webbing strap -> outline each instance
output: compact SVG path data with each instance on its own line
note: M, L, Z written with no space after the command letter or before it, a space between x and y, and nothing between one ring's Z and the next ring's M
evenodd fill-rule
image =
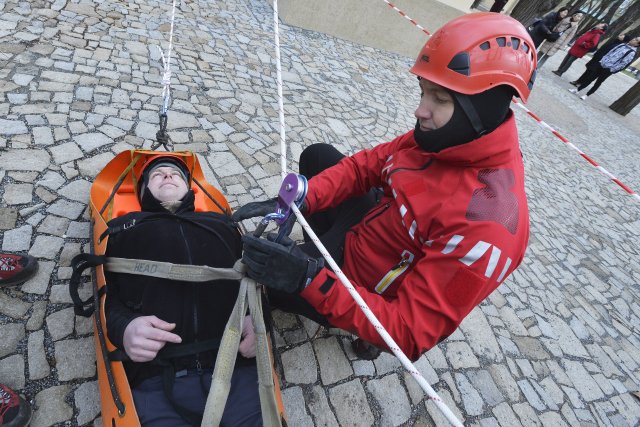
M105 269L110 272L140 275L173 280L191 282L205 282L215 280L240 280L244 277L240 270L242 265L238 260L233 268L216 268L207 266L189 265L147 260L112 257L108 257L104 266Z
M262 301L257 283L251 279L244 277L241 283L237 300L226 327L219 349L214 369L211 387L205 407L202 424L203 427L219 426L230 389L231 382L242 331L242 327L248 302L250 312L256 336L256 359L258 374L258 383L263 423L264 427L278 427L282 426L275 395L275 387L272 374L272 364L262 309ZM241 264L240 270L244 271L245 266Z
M281 420L276 400L272 363L264 320L262 306L262 299L260 293L260 289L255 281L247 278L243 280L248 281L248 296L249 308L254 328L256 339L256 360L258 372L258 382L263 424L265 427L281 427Z
M242 329L242 323L246 309L246 298L248 281L244 278L241 282L238 297L228 321L221 342L218 352L214 368L211 385L203 416L202 425L210 427L219 426L224 410L230 389L231 381L237 355Z

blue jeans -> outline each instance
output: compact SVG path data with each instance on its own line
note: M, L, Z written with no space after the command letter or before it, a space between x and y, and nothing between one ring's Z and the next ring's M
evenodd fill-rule
M258 388L258 378L256 366L236 367L232 376L230 392L220 425L224 427L262 427L262 419ZM188 423L176 412L164 393L161 376L155 376L144 381L138 386L132 390L135 407L142 426L147 427L191 427ZM189 370L187 375L175 378L173 392L176 403L192 412L203 413L211 383L212 369L204 369L200 375L196 371Z

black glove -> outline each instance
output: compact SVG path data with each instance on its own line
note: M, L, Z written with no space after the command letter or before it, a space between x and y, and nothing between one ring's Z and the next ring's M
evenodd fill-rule
M247 276L266 286L273 289L290 293L300 292L307 286L324 266L324 259L311 257L303 252L292 240L285 237L280 243L272 242L276 234L269 234L269 240L248 235L242 236L243 246L243 253L242 262L248 266Z
M251 202L246 204L242 206L232 214L232 220L235 222L239 222L246 219L257 217L263 217L270 213L274 213L277 208L277 198L273 198L265 201Z
M236 223L246 219L257 217L263 217L270 213L274 213L278 207L277 198L273 198L265 201L254 202L250 202L242 206L232 214L232 220ZM295 214L292 212L285 223L280 227L285 229L282 233L283 236L288 236L291 232L296 220ZM304 201L300 204L299 209L303 215L307 212L307 204Z

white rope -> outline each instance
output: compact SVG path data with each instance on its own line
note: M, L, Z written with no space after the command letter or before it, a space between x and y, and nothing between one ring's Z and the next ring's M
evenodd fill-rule
M163 65L163 73L162 77L163 91L162 90L163 103L161 108L161 112L166 114L169 105L170 97L171 73L171 64L172 42L173 38L176 4L176 0L173 0L172 12L171 16L170 25L169 44L166 58L161 48L158 45Z
M274 32L276 61L276 76L278 96L279 120L280 124L281 170L281 181L285 178L287 172L286 159L285 127L283 101L282 79L280 49L279 34L279 21L277 0L274 0L273 4L274 14Z
M404 367L413 377L451 424L457 427L462 427L462 424L428 383L395 342L341 270L309 225L297 207L294 202L291 207L301 225L310 237L343 285L378 332L391 351L400 361ZM273 1L274 14L274 24L276 55L276 62L280 127L281 149L281 160L282 180L286 173L286 156L284 115L282 93L282 86L279 41L279 33L277 0Z
M402 351L394 340L389 334L341 270L312 229L304 217L296 206L292 203L291 207L301 225L319 250L343 285L382 338L392 352L400 361L405 369L411 374L428 396L437 406L442 413L453 426L462 427L463 425L452 412L444 402L428 383L413 364Z

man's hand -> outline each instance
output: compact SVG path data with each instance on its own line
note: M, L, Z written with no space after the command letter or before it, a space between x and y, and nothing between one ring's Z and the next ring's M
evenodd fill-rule
M248 266L247 276L268 287L289 293L301 292L313 279L324 266L324 259L310 257L297 247L291 239L284 238L281 243L273 243L274 235L269 235L270 240L259 238L250 235L242 236L243 243L243 256L242 261Z
M251 317L252 316L246 315L243 321L242 335L241 333L242 338L239 344L239 352L243 357L248 358L252 358L256 357L256 338Z
M277 208L277 199L273 198L265 201L253 202L248 203L242 206L235 211L232 215L232 220L235 222L239 222L243 220L252 218L257 217L263 217L270 213L274 213Z
M176 334L169 332L175 328L175 323L168 323L154 316L144 316L136 318L129 323L125 329L123 339L124 350L133 362L147 362L153 360L156 356L159 350L168 342L177 344L182 342L181 337Z

